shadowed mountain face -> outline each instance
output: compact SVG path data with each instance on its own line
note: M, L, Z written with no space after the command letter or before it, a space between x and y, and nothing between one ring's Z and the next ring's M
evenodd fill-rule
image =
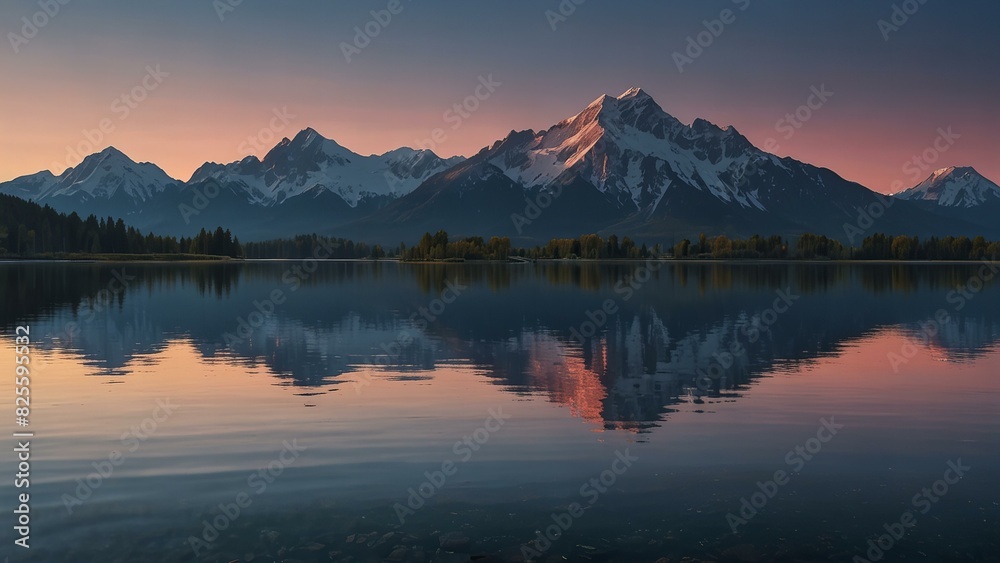
M688 127L664 111L646 92L633 88L617 97L602 96L576 115L542 131L514 131L459 166L429 180L406 197L341 231L387 242L417 236L425 230L443 229L456 234L491 234L534 240L585 232L625 233L651 241L672 242L706 232L746 236L763 232L790 235L817 231L843 240L850 236L845 226L857 224L862 209L886 203L885 198L828 170L758 150L733 127L721 128L700 118ZM948 220L908 202L892 202L878 220L880 231L945 236L953 231L972 232L976 230L957 215Z
M274 378L302 387L327 387L366 370L412 379L430 378L433 370L451 362L469 363L509 393L541 393L586 420L614 428L644 429L661 421L676 402L739 397L756 379L840 353L845 345L878 331L895 330L911 335L915 349L958 363L976 357L1000 341L1000 323L988 313L1000 305L989 281L984 290L963 294L956 287L980 287L988 266L826 265L662 265L650 274L634 263L613 265L447 266L326 262L307 275L292 262L267 264L163 265L10 264L0 267L4 303L0 326L29 322L41 346L75 355L105 375L122 375L175 340L190 341L204 357L267 367ZM282 291L282 304L267 302L275 290ZM886 357L885 370L901 359Z
M922 236L1000 236L993 217L1000 206L1000 188L970 168L948 168L890 200L831 171L760 150L733 127L720 127L700 118L687 126L666 112L645 92L635 87L616 97L603 95L575 115L541 131L512 131L471 158L440 158L431 151L401 148L379 155L362 156L309 128L282 140L261 159L251 155L230 164L205 163L184 184L171 179L152 163L137 164L112 147L92 156L57 177L46 171L0 184L2 191L50 205L61 211L121 217L135 227L180 236L223 225L245 241L318 233L390 245L442 229L458 236L508 236L522 244L589 233L628 235L651 243L672 243L704 233L737 236L818 233L856 244L859 225L873 216L872 232Z
M85 158L81 164L57 177L46 171L0 184L0 191L48 205L62 212L122 218L136 228L177 236L190 236L201 228L212 229L222 224L246 240L287 237L302 233L325 232L366 215L409 192L431 176L465 159L458 157L444 160L430 151L401 148L379 155L361 156L318 134L314 129L304 129L292 139L283 139L261 160L253 155L229 164L205 163L185 182L174 180L153 164L135 162L113 147Z

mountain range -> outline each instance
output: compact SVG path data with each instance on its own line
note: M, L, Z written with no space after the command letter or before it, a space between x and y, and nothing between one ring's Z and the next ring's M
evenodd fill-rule
M222 225L246 241L313 232L381 243L416 240L423 232L443 229L454 235L509 236L521 243L589 233L628 235L645 241L670 243L702 233L734 236L817 233L858 244L860 236L876 232L925 236L1000 234L994 218L1000 209L1000 187L968 167L940 169L915 187L886 197L826 169L761 151L733 127L720 127L700 118L688 126L668 114L645 92L635 87L616 97L602 95L579 113L544 130L513 131L469 158L441 158L432 151L401 148L379 155L362 156L309 128L282 140L261 159L251 155L230 164L204 163L186 182L173 179L153 163L137 163L111 146L56 176L46 170L0 184L0 191L48 205L60 211L120 217L137 228L181 236Z

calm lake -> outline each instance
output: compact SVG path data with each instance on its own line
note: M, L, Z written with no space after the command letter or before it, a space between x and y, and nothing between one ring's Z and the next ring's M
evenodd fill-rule
M0 366L15 367L15 326L30 326L31 390L31 552L13 546L16 460L2 456L3 554L14 561L344 561L559 561L1000 561L1000 292L985 265L577 263L427 265L385 263L275 261L232 264L0 263ZM3 401L13 411L13 386L7 383Z

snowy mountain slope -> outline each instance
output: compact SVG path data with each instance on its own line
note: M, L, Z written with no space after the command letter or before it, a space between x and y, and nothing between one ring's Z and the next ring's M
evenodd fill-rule
M779 167L778 159L756 149L732 127L720 128L704 120L697 120L689 127L663 111L650 96L640 89L634 87L616 98L606 95L598 98L578 114L544 131L513 133L487 150L487 159L521 185L529 188L547 185L571 175L580 177L627 206L631 203L636 209L655 207L671 184L687 185L707 192L726 203L763 210L766 206L753 191L742 189L733 178L733 170L741 169L753 159L769 159Z
M461 157L442 159L431 151L400 148L380 155L362 156L321 135L308 127L292 139L284 138L262 160L249 156L240 161L225 165L206 163L194 173L189 184L212 178L223 183L234 183L242 186L250 203L268 206L276 205L307 192L319 189L334 193L354 208L366 198L379 197L395 198L409 193L427 178L461 161Z
M247 240L282 237L307 232L324 232L364 216L409 192L429 177L465 160L461 157L442 159L430 151L401 148L379 155L361 156L307 128L292 139L283 139L262 160L252 155L231 164L204 163L185 184L173 179L153 164L136 163L112 147L86 157L80 165L57 176L45 171L0 184L0 191L51 205L59 211L120 217L137 228L186 237L202 227L212 229L223 224Z
M893 195L899 199L915 201L931 201L941 206L970 208L1000 200L1000 186L984 177L971 167L949 167L938 170L918 185Z
M984 177L971 167L949 167L937 171L918 185L893 195L897 201L908 203L918 207L923 210L957 221L967 222L976 226L976 231L968 234L973 235L996 236L998 225L997 217L1000 216L1000 186Z
M688 126L663 111L649 95L635 87L616 97L601 96L577 114L541 131L513 131L463 163L433 178L390 206L355 224L365 236L379 236L378 224L398 230L410 225L431 225L464 235L506 235L537 240L553 236L577 236L582 233L628 234L652 241L672 242L704 232L742 236L758 233L790 235L813 231L844 239L850 236L844 226L857 223L860 211L880 202L883 197L828 170L759 150L733 127L720 127L700 118ZM941 234L967 230L969 224L943 218L906 202L898 202L880 216L878 228L884 232ZM510 194L510 186L496 180L500 173L522 192L499 202L486 203L487 185ZM479 231L456 216L456 200L479 217ZM416 231L393 235L420 236Z
M162 169L151 163L137 163L113 146L88 156L76 167L69 168L58 176L46 171L22 177L0 184L0 190L42 203L57 204L71 201L80 202L113 198L119 201L128 201L136 205L149 201L169 187L181 183L166 174Z
M643 90L633 88L616 97L603 95L576 114L544 130L513 131L470 158L442 159L430 151L401 148L378 155L362 156L308 128L280 142L261 159L251 155L230 164L205 163L182 185L154 165L137 163L110 147L57 177L45 171L0 184L0 190L53 205L61 211L122 217L137 227L181 236L223 224L246 241L316 232L383 244L416 239L426 231L443 229L460 236L508 236L523 244L588 233L628 235L645 241L671 243L703 233L736 236L780 234L789 237L808 231L845 239L850 225L856 234L1000 235L994 220L1000 209L1000 188L969 169L948 169L890 201L861 185L841 178L836 172L759 150L733 127L720 127L700 118L687 125L670 116ZM863 211L876 204L886 207L873 224L858 230Z

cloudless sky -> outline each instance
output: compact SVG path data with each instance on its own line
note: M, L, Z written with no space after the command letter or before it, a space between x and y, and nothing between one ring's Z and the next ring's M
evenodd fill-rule
M279 140L309 126L356 152L367 154L423 144L443 156L473 154L513 130L546 128L576 113L601 94L617 95L635 85L644 88L668 112L687 124L699 116L720 125L733 125L759 147L774 137L778 153L832 169L845 177L886 193L894 181L916 184L902 166L932 146L939 128L949 128L960 137L930 168L968 164L1000 183L1000 32L1000 2L989 0L928 0L885 40L877 21L891 19L894 8L917 0L638 0L634 1L586 0L553 29L545 11L559 12L560 0L400 0L402 8L349 63L341 50L389 1L286 1L244 0L220 18L212 0L157 2L70 0L55 16L42 18L38 1L12 0L0 3L0 127L0 181L49 168L58 173L93 138L96 151L112 144L137 161L152 161L183 181L204 161L231 162L252 153L262 156ZM672 57L727 8L736 18L680 73ZM808 100L811 88L823 86L834 95L788 138L777 122ZM481 76L501 83L467 118L457 119L447 110L475 92ZM142 84L150 66L167 75L126 113L120 97ZM23 17L49 20L29 39L13 48L11 33L23 34ZM264 145L247 142L274 123L281 129ZM284 107L292 117L285 122L271 118ZM113 127L97 135L102 119ZM445 133L426 143L438 127Z

